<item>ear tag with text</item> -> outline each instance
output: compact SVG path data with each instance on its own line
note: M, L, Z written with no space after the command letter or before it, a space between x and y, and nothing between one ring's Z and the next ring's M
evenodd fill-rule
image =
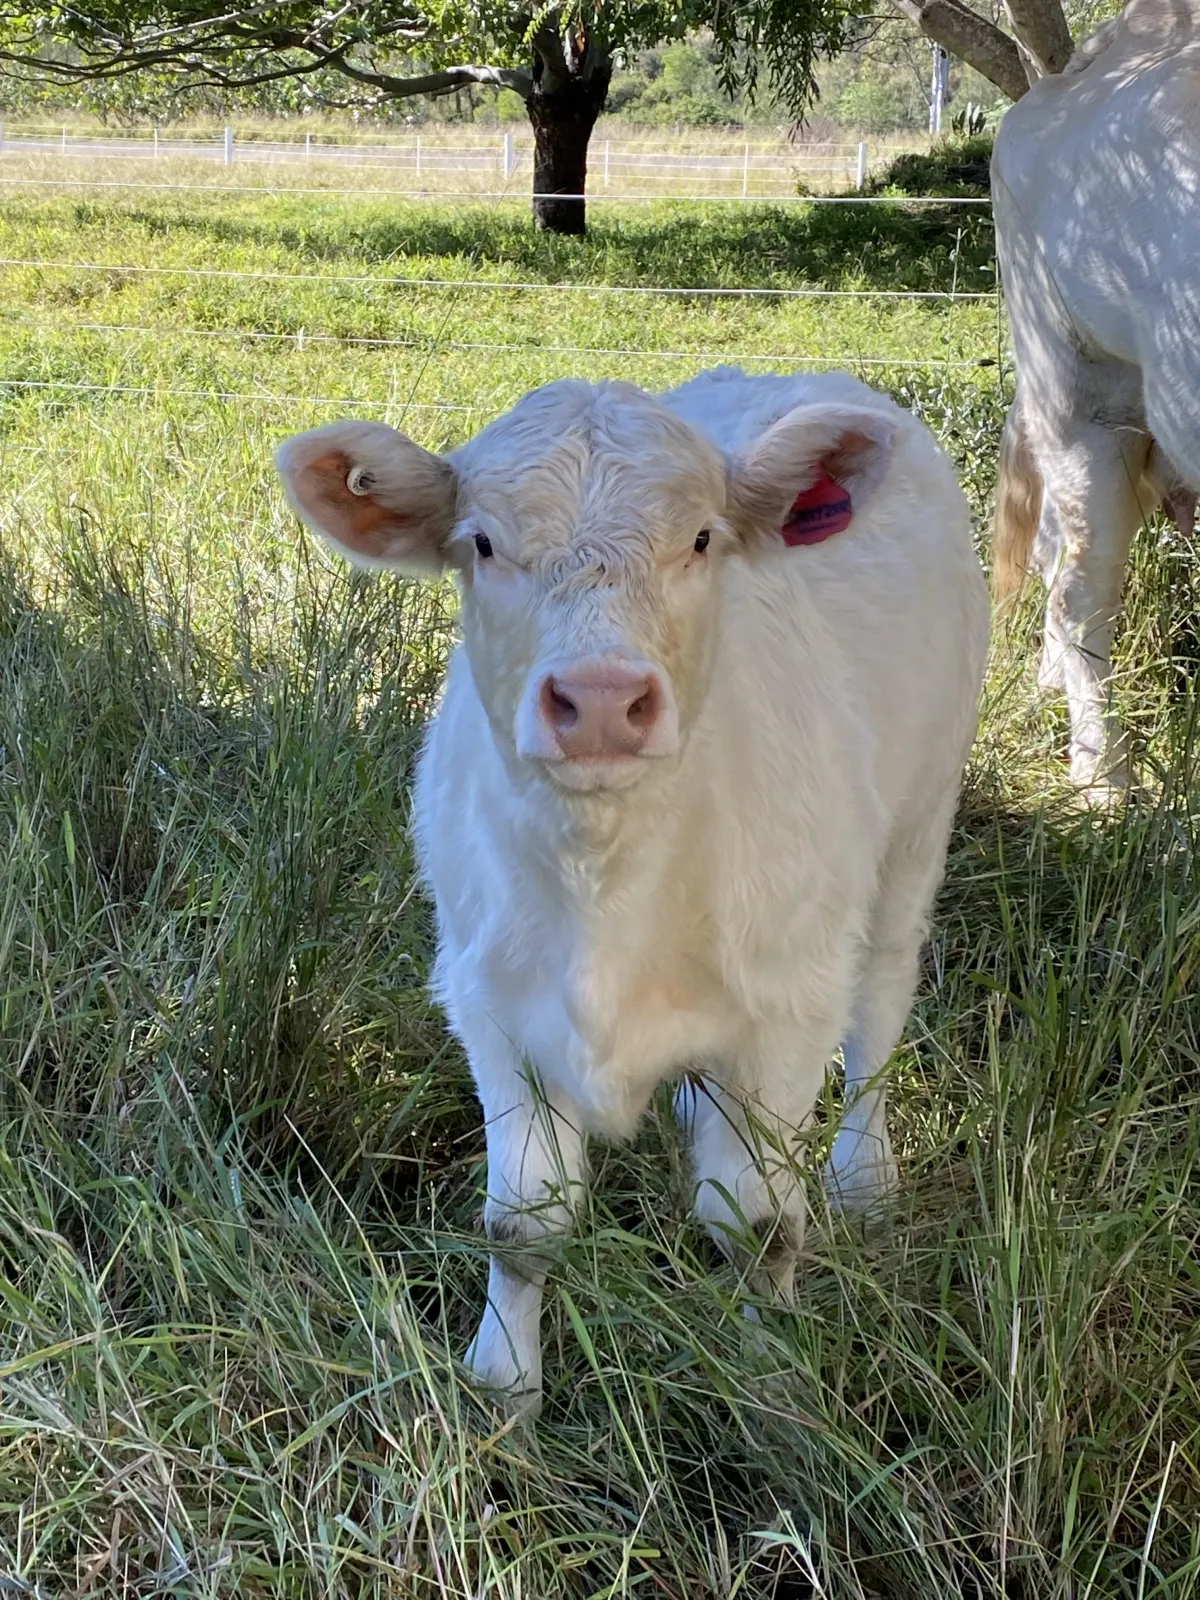
M782 538L789 547L817 544L847 528L852 520L853 512L849 491L826 473L822 473L813 485L796 498L781 529Z

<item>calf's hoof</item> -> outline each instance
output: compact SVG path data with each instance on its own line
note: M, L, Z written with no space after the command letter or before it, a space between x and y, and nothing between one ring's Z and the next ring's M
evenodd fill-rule
M1129 759L1118 743L1117 748L1097 753L1096 749L1085 747L1073 749L1070 758L1070 780L1082 804L1106 810L1121 805L1128 797L1132 779Z
M511 1344L502 1334L498 1338L486 1319L465 1355L464 1364L480 1389L486 1391L489 1402L506 1417L522 1416L536 1419L542 1408L541 1362L540 1356L521 1365Z
M1080 785L1078 789L1076 799L1079 806L1085 809L1102 812L1117 810L1128 801L1130 794L1130 785L1127 779L1117 780L1107 778Z
M542 1407L542 1360L541 1343L513 1337L502 1318L489 1303L463 1363L481 1389L490 1390L490 1401L506 1416L537 1416Z

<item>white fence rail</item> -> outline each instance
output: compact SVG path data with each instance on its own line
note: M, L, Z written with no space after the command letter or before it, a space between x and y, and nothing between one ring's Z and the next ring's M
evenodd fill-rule
M461 142L416 134L398 141L346 142L309 133L291 140L240 136L232 126L209 138L180 135L157 129L141 134L79 133L64 127L56 132L45 128L19 129L0 125L0 155L56 156L97 161L186 159L224 164L336 163L341 166L407 172L433 186L447 178L499 178L505 182L532 170L532 139L509 131ZM754 144L680 152L625 145L606 137L593 141L590 154L592 181L598 191L645 186L660 190L681 185L748 197L795 193L797 178L863 186L873 162L893 154L891 147L868 148L868 144Z

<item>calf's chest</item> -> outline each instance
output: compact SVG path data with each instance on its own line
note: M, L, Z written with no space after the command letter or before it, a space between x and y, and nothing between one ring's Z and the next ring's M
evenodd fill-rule
M726 1050L737 1028L736 1008L718 976L714 950L704 936L706 919L680 920L670 932L655 919L560 917L547 918L539 937L495 953L487 968L515 1040L546 1083L556 1085L577 1104L589 1130L613 1137L627 1137L659 1082L699 1060Z

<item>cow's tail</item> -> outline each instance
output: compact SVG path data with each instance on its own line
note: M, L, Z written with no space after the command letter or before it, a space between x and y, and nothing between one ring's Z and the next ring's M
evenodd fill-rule
M1043 484L1030 447L1019 392L1008 412L1001 440L998 465L993 530L993 592L997 604L1006 601L1019 591L1030 568L1030 560L1041 512Z

